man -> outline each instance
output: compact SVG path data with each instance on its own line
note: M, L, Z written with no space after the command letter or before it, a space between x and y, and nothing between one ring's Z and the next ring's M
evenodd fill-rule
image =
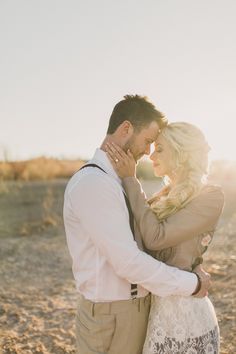
M150 145L157 137L160 130L167 122L166 118L145 98L137 95L133 96L128 95L116 105L111 115L107 134L101 148L97 149L92 160L72 177L67 186L65 194L64 213L64 219L68 245L73 262L73 271L79 296L76 329L78 352L82 354L98 353L121 354L140 354L144 343L150 304L150 292L160 296L177 295L189 295L205 296L209 285L209 276L203 273L199 276L166 265L156 260L142 251L142 243L139 231L135 226L128 200L125 195L120 181L104 151L105 143L113 141L126 151L130 149L136 160L140 159L144 154L150 154Z

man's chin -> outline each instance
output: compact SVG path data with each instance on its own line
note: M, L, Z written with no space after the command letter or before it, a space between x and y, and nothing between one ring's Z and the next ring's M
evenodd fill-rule
M140 155L137 155L132 152L132 149L131 152L136 163L137 163L140 158Z
M144 155L145 154L140 154L136 157L134 157L136 162L137 163Z

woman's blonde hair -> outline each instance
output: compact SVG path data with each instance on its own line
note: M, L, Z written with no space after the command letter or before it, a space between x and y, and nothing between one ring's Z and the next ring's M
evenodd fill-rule
M200 129L189 123L183 122L169 123L162 131L161 134L169 145L172 151L173 161L175 165L172 172L173 174L178 173L178 170L183 174L184 178L172 188L169 186L165 187L161 192L155 195L148 201L153 211L155 212L159 219L164 219L178 210L182 208L193 198L198 194L202 186L202 180L204 175L207 175L208 171L208 153L210 149L203 134Z

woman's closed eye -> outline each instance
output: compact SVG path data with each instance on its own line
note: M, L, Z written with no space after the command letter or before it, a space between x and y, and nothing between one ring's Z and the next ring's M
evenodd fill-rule
M155 152L160 153L163 151L163 148L161 144L155 144Z
M160 147L158 147L156 150L157 153L160 153L164 150Z

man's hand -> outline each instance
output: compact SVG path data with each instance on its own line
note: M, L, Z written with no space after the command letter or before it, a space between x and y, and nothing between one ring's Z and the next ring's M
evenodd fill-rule
M201 285L199 290L195 295L194 293L194 297L200 298L204 297L208 295L208 289L210 288L211 284L211 277L209 273L205 272L201 265L199 265L194 269L194 273L195 273L199 276L201 283Z

